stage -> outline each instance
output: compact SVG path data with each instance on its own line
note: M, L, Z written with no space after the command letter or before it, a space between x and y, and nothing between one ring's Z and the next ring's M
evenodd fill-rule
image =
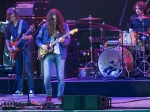
M101 77L96 77L96 79L93 77L81 77L79 78L69 78L65 79L65 89L64 94L67 95L102 95L110 97L149 97L150 95L150 89L147 88L150 88L150 79L134 79L136 78L128 79L104 79ZM0 93L3 94L13 94L16 90L16 78L4 77L0 77L1 87L0 85ZM35 90L34 88L35 94L45 94L45 91L43 83L43 77L36 78L36 77L34 78ZM57 82L57 78L55 77L56 78L52 78L52 81L53 97L57 97L57 87L58 83ZM23 93L26 94L28 89L27 86L27 80L25 77L23 82L24 86L24 90ZM6 86L1 86L3 85L5 85Z
M31 104L35 106L27 106L28 97L29 96L25 95L18 97L20 96L13 96L10 94L7 95L2 95L0 96L1 102L4 101L13 101L18 102L18 106L15 111L24 111L28 110L33 111L42 111L63 112L93 112L91 111L101 112L114 111L112 112L124 111L128 111L128 112L132 111L145 112L149 112L150 110L150 98L148 97L110 97L112 100L112 106L110 108L102 110L63 110L61 106L61 102L58 102L57 98L53 98L52 100L53 104L57 105L57 108L52 108L52 106L46 106L44 105L45 99L46 94L37 94L33 96L30 97ZM1 109L0 111L2 111L2 106L0 109ZM22 105L26 105L26 106L22 106Z
M150 100L149 95L150 97L150 89L148 89L150 86L150 80L148 79L137 79L133 78L129 80L130 79L105 79L101 77L97 76L96 79L93 77L91 77L69 78L65 79L65 90L64 95L74 95L72 96L81 95L102 95L111 98L112 102L111 103L112 107L107 109L101 110L91 110L88 112L95 111L109 111L111 110L115 112L116 111L145 111L150 111L149 100ZM45 96L46 98L43 82L43 77L36 78L35 76L34 80L35 88L35 95L29 97L32 104L33 103L39 106L26 106L22 108L19 107L18 110L40 110L61 111L65 112L65 110L62 110L61 105L61 103L57 101L57 78L52 78L53 99L52 102L55 104L59 104L60 106L59 108L54 109L50 107L48 107L42 108L41 105L45 103ZM1 103L5 101L11 101L20 102L20 104L27 104L28 99L27 92L28 88L27 87L27 80L28 79L24 78L24 92L23 90L24 95L22 96L15 96L11 95L16 91L16 80L15 78L5 77L0 77L1 86L0 89L0 97ZM76 112L85 111L83 110L76 110ZM74 110L69 110L72 111Z

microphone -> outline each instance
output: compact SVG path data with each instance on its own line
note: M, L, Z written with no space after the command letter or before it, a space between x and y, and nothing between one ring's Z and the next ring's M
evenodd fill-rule
M44 19L37 25L40 26L47 21Z
M149 2L149 0L147 0L146 3L147 5Z

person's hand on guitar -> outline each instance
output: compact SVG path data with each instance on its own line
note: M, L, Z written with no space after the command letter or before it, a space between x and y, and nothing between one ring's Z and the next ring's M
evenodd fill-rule
M15 50L11 47L8 47L9 52L13 52Z
M65 41L65 38L61 38L61 36L58 41L62 43Z
M43 49L47 51L48 49L48 47L47 46L43 44L41 47Z
M32 35L25 35L27 36L23 36L23 38L24 40L28 40L32 39Z

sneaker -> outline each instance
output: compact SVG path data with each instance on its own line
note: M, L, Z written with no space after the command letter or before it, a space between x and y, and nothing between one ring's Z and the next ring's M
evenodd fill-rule
M62 102L62 96L58 96L58 101L61 102Z
M32 90L29 91L29 96L34 96L34 91Z
M46 103L51 103L52 99L52 96L47 96L46 99Z
M12 95L15 96L22 96L23 94L24 93L18 90Z

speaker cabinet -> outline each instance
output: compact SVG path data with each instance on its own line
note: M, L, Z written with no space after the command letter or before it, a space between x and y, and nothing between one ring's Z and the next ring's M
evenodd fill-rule
M81 108L81 96L73 95L64 95L62 101L62 106L63 110L80 110Z
M3 57L4 47L5 39L5 35L0 33L0 46L1 44L0 51L0 65L3 65Z
M81 97L82 101L81 99L82 102L81 103L82 107L82 110L97 110L99 106L98 105L98 95L86 95Z
M106 109L111 107L111 99L105 96L97 95L81 95L83 96L77 95L64 95L62 101L62 108L65 110L97 110Z
M67 56L65 66L65 78L68 78L77 77L79 72L78 71L79 62L78 53L78 49L77 40L76 39L72 39L70 42L70 44L68 46L67 52Z

